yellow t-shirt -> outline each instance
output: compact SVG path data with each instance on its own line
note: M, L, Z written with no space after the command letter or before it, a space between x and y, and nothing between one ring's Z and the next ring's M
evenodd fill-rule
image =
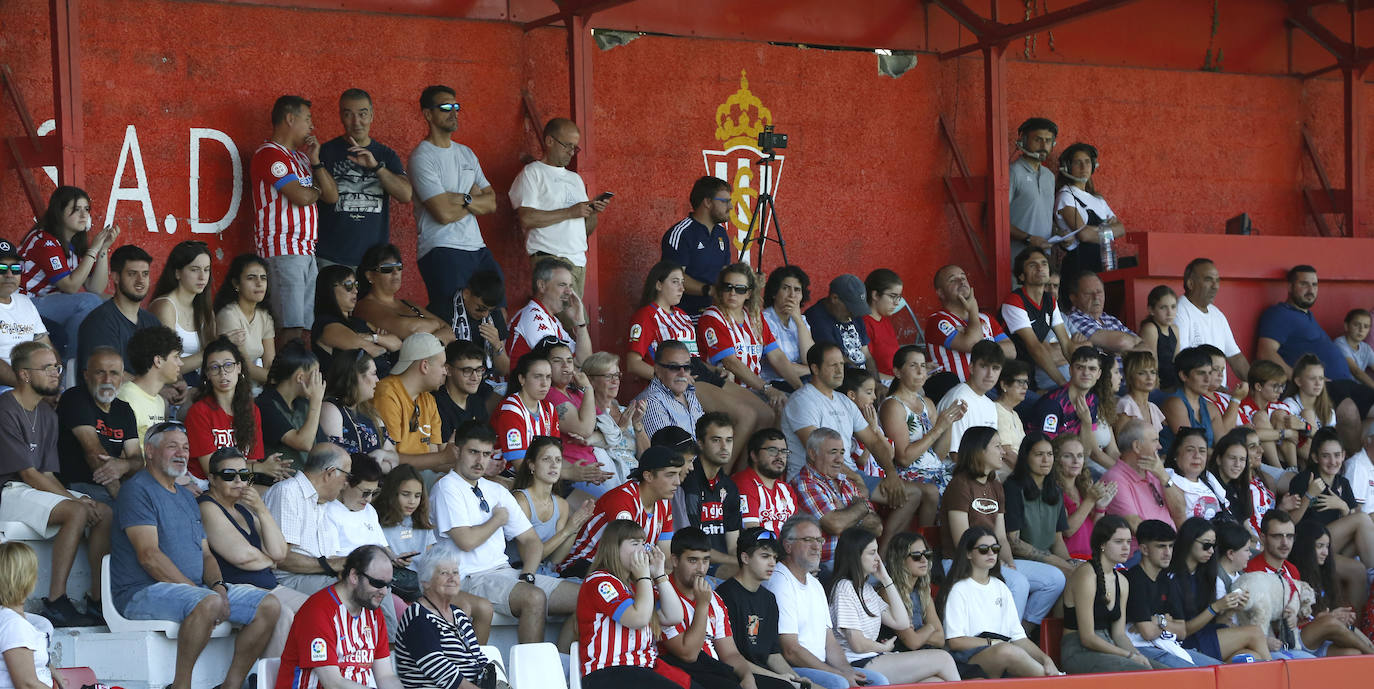
M167 405L165 399L157 394L150 395L132 381L127 381L118 389L117 398L129 404L133 410L141 447L146 436L147 430L152 426L167 420Z
M443 445L446 440L440 437L441 422L436 403L430 392L423 392L413 401L397 376L389 376L378 382L374 393L373 404L386 427L388 434L394 441L398 452L402 454L421 454L432 452L435 446ZM415 413L417 404L419 409L418 420Z

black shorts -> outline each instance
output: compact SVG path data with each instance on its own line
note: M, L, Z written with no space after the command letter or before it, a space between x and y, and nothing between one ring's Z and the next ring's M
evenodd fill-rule
M721 387L725 382L725 377L717 373L707 366L700 356L691 358L692 373L695 383L704 383L717 387Z
M1327 390L1334 406L1339 404L1347 398L1356 404L1361 420L1367 417L1370 411L1374 406L1374 390L1353 379L1345 379L1343 380L1332 380L1327 383Z

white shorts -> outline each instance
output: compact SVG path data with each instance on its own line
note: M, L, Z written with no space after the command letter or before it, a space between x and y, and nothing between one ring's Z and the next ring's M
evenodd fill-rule
M59 525L49 525L49 518L53 510L60 504L71 499L54 493L36 489L20 481L12 481L5 484L0 494L0 521L22 523L41 535L45 540L54 538L59 530ZM78 498L87 497L85 494L74 491L68 491Z
M522 583L519 579L520 572L509 565L505 565L463 577L461 591L489 600L493 605L496 612L506 615L513 615L510 605L510 594L518 583ZM552 597L553 593L565 580L536 573L534 585L543 591L548 597Z

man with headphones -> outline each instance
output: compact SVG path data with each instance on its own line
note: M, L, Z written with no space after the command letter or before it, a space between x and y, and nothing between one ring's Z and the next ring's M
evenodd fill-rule
M1053 235L1054 193L1055 174L1042 164L1047 159L1054 147L1058 131L1057 125L1047 118L1033 117L1024 121L1018 129L1018 139L1015 144L1021 155L1010 164L1009 180L1010 186L1010 231L1012 239L1011 255L1016 256L1029 245L1047 251L1050 246L1048 239Z

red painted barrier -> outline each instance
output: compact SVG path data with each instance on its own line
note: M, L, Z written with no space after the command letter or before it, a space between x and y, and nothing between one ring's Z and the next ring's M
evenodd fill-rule
M979 689L1028 689L1035 686L1052 687L1056 689L1225 689L1333 689L1360 686L1374 673L1374 656L1353 656L1293 661L1277 661L1220 665L1212 667L1099 674L1070 675L1054 677L979 680ZM900 685L905 688L913 688L920 685Z

